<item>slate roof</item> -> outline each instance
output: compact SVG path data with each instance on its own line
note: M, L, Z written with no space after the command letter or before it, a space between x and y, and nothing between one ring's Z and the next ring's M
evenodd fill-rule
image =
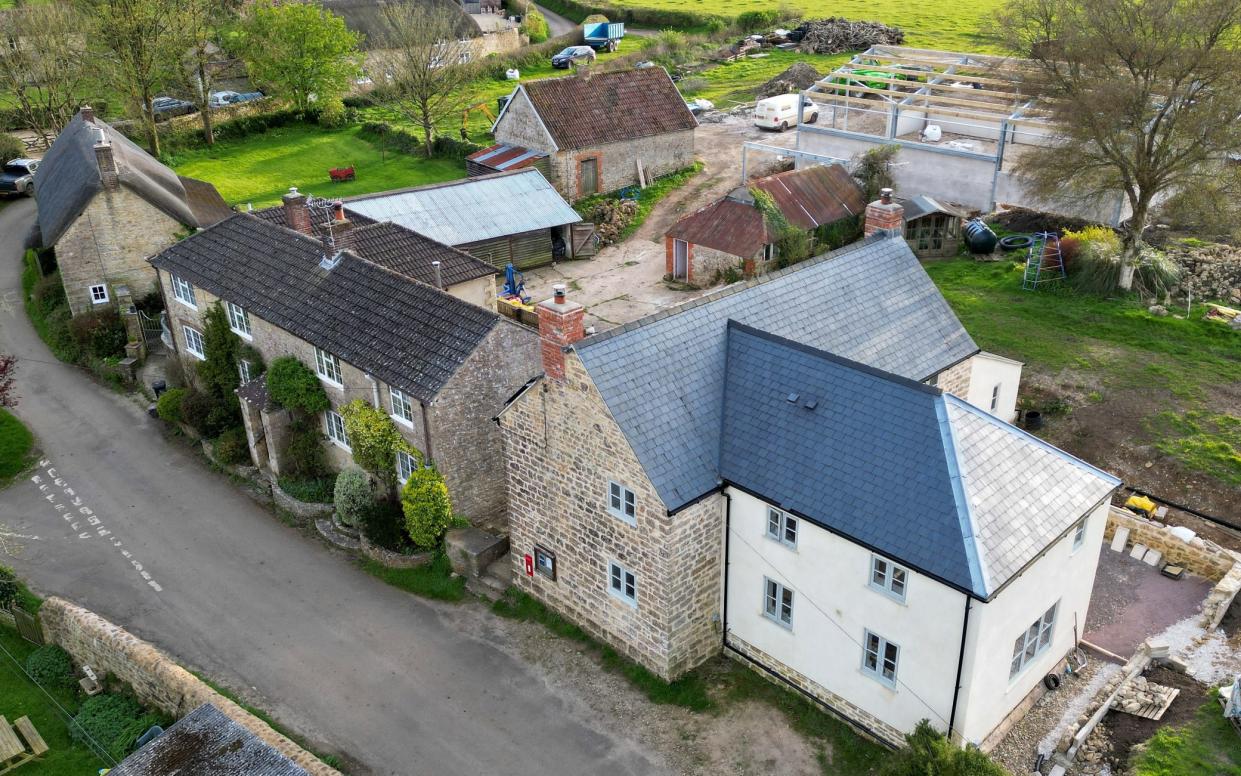
M979 351L902 238L875 237L753 281L734 285L700 299L582 340L574 347L664 503L672 511L717 487L720 422L728 321L732 319L920 382Z
M323 242L242 212L176 244L151 259L153 266L177 275L287 331L423 401L430 401L494 327L504 322L499 315L344 251L335 268L323 269L324 247Z
M375 220L346 207L346 215L354 225L350 237L352 251L367 260L430 285L436 284L432 262L438 260L441 264L441 275L446 286L496 274L497 268L464 252L394 223ZM252 212L255 216L267 222L288 227L285 209L282 205ZM326 238L329 232L324 218L311 218L316 232L322 238Z
M37 218L44 245L53 245L103 188L94 148L100 130L111 144L120 184L129 189L182 224L197 228L205 228L233 213L212 184L179 176L98 117L93 123L85 121L79 112L57 137L34 176L38 202Z
M347 200L347 209L377 220L391 221L447 245L460 245L507 235L514 235L578 222L582 219L537 169L525 168L507 172L461 179L456 181L356 197Z
M157 738L126 758L108 773L112 776L266 776L309 776L306 771L207 702L178 721Z
M938 389L893 375L745 326L729 323L719 474L723 479L864 546L985 600L1120 485L1121 481Z
M650 67L608 72L590 72L589 77L582 75L536 80L518 87L525 92L559 150L591 148L610 143L693 129L699 126L676 86L663 68Z

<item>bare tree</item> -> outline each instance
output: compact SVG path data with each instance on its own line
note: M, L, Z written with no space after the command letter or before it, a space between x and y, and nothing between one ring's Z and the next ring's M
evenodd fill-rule
M77 0L88 20L87 29L91 36L91 42L97 46L98 62L114 75L118 86L125 91L133 108L137 111L147 137L148 150L155 156L159 156L159 140L152 103L157 91L173 79L185 50L185 38L180 28L186 4L185 0Z
M185 0L180 29L186 48L180 73L188 94L192 95L200 115L205 140L208 145L214 144L214 131L210 100L220 70L229 63L228 55L221 46L223 30L239 15L239 3L234 0Z
M1234 0L1009 0L994 25L1011 51L1036 63L1031 85L1043 93L1058 135L1050 144L1029 150L1018 163L1018 172L1030 180L1036 195L1089 199L1122 192L1132 213L1123 227L1120 288L1131 288L1142 240L1154 206L1224 168L1228 154L1241 147L1241 91L1235 82L1241 69L1241 4Z
M388 23L386 49L382 64L391 87L391 105L411 123L422 129L425 154L430 158L436 125L464 110L470 101L466 88L476 75L470 41L462 36L460 8L451 3L417 4L402 2L386 6L384 13Z
M0 12L0 36L6 45L0 46L0 88L9 93L24 127L40 136L45 146L49 146L59 132L71 119L94 82L87 61L81 17L71 6L58 2L45 5L25 5Z

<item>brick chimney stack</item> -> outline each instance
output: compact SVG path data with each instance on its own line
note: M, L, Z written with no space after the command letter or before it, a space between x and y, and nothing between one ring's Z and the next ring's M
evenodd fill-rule
M882 231L889 236L903 236L904 214L903 206L893 201L892 196L893 192L892 188L882 188L880 194L880 199L867 205L865 213L864 236L868 237L877 232Z
M292 187L282 198L285 215L286 225L295 230L310 236L314 235L311 219L307 204L307 196L297 191L297 187Z
M552 299L541 302L537 308L543 369L549 378L563 380L565 376L565 361L564 348L577 342L585 336L583 323L584 306L567 300L565 284L558 284L553 287L554 295Z
M90 128L96 138L93 147L102 183L104 190L115 190L119 185L119 174L114 155L113 147L104 133L102 127L96 126Z
M328 239L327 235L330 235L331 242L337 251L353 248L353 236L351 232L354 225L348 218L342 201L337 200L332 203L332 219L325 227L326 234L323 239Z
M85 105L80 108L80 114L85 122L94 123L95 121L95 114L93 109L90 105Z

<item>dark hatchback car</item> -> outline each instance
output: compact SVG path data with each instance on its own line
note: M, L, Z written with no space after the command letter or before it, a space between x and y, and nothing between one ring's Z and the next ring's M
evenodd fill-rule
M13 196L32 195L34 191L33 176L39 164L38 160L18 158L7 162L0 171L0 195L7 196Z
M593 62L596 58L596 52L589 46L571 46L566 48L552 57L551 61L552 67L563 69L568 68L575 62Z
M152 99L152 113L156 119L160 120L196 112L197 109L193 103L172 97L163 96Z

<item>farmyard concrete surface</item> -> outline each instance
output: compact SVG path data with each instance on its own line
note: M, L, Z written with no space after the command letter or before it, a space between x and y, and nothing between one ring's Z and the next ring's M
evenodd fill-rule
M56 362L30 327L20 300L20 245L34 214L34 202L26 199L0 210L0 351L19 356L17 414L33 429L50 464L74 495L57 497L68 508L79 497L110 533L105 537L73 529L28 477L0 494L0 523L13 533L40 537L25 541L15 557L3 559L42 592L62 595L102 614L186 663L234 687L322 749L341 752L360 763L354 773L416 774L572 773L639 774L668 772L665 764L626 735L625 723L600 714L551 676L516 657L509 633L481 607L434 604L393 589L357 569L348 559L283 525L204 464L190 448L163 440L159 424L128 399L95 384L79 370Z

